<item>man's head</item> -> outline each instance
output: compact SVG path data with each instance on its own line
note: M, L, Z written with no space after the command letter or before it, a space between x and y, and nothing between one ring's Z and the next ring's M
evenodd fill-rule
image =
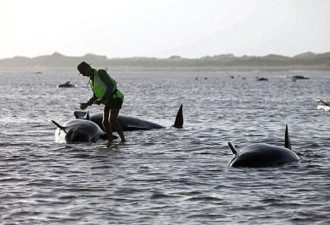
M83 61L83 62L80 63L77 67L78 71L84 76L90 76L92 72L92 69L90 65Z

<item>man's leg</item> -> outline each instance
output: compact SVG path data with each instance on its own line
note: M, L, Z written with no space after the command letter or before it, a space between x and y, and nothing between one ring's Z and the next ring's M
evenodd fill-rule
M125 139L123 131L121 126L118 122L117 120L119 113L120 109L111 109L110 118L110 123L113 127L118 133L120 137L122 142L125 142Z
M109 141L109 143L113 141L112 130L112 128L110 122L110 118L109 113L110 115L110 109L105 109L103 115L103 119L102 124L105 129L106 133L107 133L107 137Z

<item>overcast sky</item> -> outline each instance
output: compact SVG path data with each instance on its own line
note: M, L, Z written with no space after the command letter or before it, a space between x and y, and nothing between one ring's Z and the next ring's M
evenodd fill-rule
M278 54L290 56L309 51L321 53L330 51L330 0L88 0L0 0L0 58L9 58L17 55L32 57L59 52L68 56L80 56L90 53L105 55L110 58L140 56L166 58L176 54L188 58L195 58L231 53L237 56L248 55L264 56L270 54Z

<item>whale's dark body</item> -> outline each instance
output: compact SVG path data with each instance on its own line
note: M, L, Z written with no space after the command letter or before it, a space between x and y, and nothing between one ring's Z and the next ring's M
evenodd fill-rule
M255 144L242 148L239 152L236 148L231 142L228 142L229 147L230 147L234 155L233 159L229 162L228 167L265 167L278 165L286 163L291 162L299 161L299 156L291 150L291 146L289 138L288 129L286 125L285 140L285 147L280 147L272 145L266 144Z
M55 141L61 143L69 143L90 142L95 142L99 140L100 138L105 139L106 139L106 133L100 129L98 125L91 121L79 119L74 119L67 122L62 126L58 124L58 123L52 120L52 121L57 127L56 131L55 132Z
M148 121L139 119L134 117L127 116L123 116L119 115L117 121L119 122L122 127L123 131L148 130L165 128L164 127L164 126ZM98 113L94 115L90 116L88 112L80 111L75 111L74 114L77 119L85 119L90 120L99 125L99 126L103 131L104 129L102 125L103 113ZM183 124L183 118L182 105L181 105L176 116L175 122L173 126L177 128L182 128Z
M77 87L77 85L69 83L71 82L69 81L66 82L66 83L58 85L57 87L62 88L68 88Z

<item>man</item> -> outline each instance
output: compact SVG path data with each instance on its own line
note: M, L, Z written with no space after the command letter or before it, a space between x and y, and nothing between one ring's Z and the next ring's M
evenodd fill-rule
M109 76L105 70L97 70L93 68L85 62L81 62L77 68L80 73L84 76L89 77L89 82L92 89L94 93L92 97L85 103L80 103L80 108L83 110L92 105L96 101L105 105L102 124L106 131L109 143L107 144L108 148L113 140L112 131L112 126L116 132L117 131L120 137L122 142L125 142L125 139L121 125L118 123L117 118L120 110L123 103L124 96L117 88L116 81Z

